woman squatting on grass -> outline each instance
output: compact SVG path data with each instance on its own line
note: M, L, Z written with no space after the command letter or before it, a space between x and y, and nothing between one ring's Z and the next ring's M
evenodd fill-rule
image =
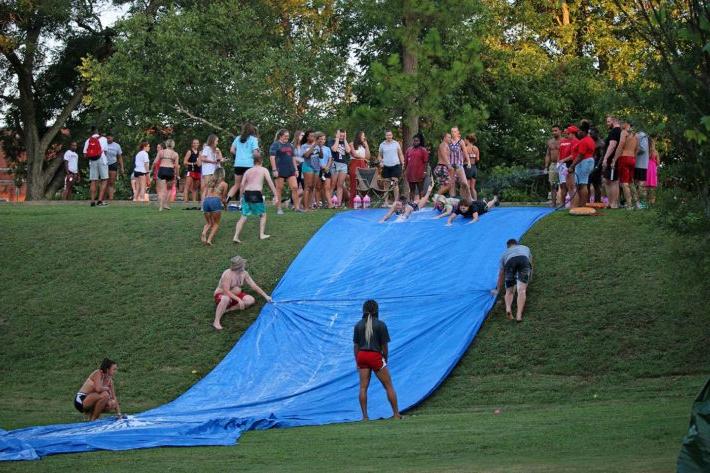
M215 318L212 326L217 330L222 330L221 319L225 312L229 312L239 310L244 310L255 303L255 298L243 292L241 287L245 284L260 295L268 302L272 301L271 297L262 290L252 279L246 270L246 260L238 255L230 259L230 268L224 271L221 276L217 287L214 293L214 297L216 306Z
M82 385L74 400L74 407L80 412L88 416L88 420L92 421L98 419L103 412L115 411L120 418L121 416L120 405L117 399L114 387L113 380L118 368L115 362L107 358L102 361L99 369L93 371Z
M386 324L378 319L379 311L377 302L373 300L367 300L363 305L363 318L355 325L353 338L354 346L354 353L360 381L359 400L364 420L368 420L367 401L367 392L373 370L384 387L395 418L401 418L398 408L396 395L389 370L387 366L389 335Z

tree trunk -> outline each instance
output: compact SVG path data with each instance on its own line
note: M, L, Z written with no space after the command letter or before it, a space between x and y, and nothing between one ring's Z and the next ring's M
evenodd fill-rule
M418 60L416 48L418 43L419 30L414 17L408 11L405 7L405 15L403 23L405 28L405 32L402 46L403 60L403 73L407 76L411 76L411 80L416 80L418 68ZM419 115L417 110L416 97L411 93L407 98L403 113L402 122L403 147L405 149L410 146L414 135L418 133Z

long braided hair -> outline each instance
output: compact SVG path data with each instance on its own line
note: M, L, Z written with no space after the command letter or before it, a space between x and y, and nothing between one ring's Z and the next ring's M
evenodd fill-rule
M367 300L363 305L363 317L367 317L365 328L365 338L367 343L369 344L373 334L373 319L378 318L379 314L379 310L378 303L374 300Z

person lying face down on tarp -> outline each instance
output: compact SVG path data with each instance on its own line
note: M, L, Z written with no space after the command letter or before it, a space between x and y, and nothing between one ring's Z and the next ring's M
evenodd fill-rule
M113 378L116 373L118 368L115 362L105 357L98 369L93 371L84 382L74 398L74 407L80 412L86 415L90 421L97 420L103 412L115 411L119 417L122 417L120 406L116 396L113 382Z
M434 205L434 209L441 213L433 218L438 219L449 216L453 213L454 209L458 208L461 199L450 197L443 196L445 195L436 194L433 199Z
M498 197L494 196L492 200L488 202L481 200L471 201L467 199L462 200L459 204L458 207L453 210L445 226L451 226L456 217L460 215L464 218L472 218L471 222L469 224L474 223L478 221L479 216L487 212L492 208L498 205Z
M383 223L389 219L393 214L404 219L409 218L412 212L415 212L424 208L427 204L434 186L433 181L429 186L425 195L420 199L412 201L403 196L399 197L392 205L385 216L381 219L379 223Z

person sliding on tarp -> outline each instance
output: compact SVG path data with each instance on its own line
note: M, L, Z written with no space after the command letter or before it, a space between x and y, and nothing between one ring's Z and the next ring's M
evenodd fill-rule
M117 400L113 382L113 378L117 371L117 364L106 357L102 362L99 369L93 371L83 384L79 391L76 395L74 401L74 407L80 412L87 415L90 421L97 420L103 412L115 411L119 417L122 417L120 406Z
M387 366L389 335L386 324L378 319L378 303L373 300L367 300L363 305L363 318L355 325L353 338L354 346L354 353L360 381L359 400L364 420L368 420L367 401L367 392L373 370L384 387L395 418L401 419L397 403L397 396L393 386L390 373Z
M453 210L445 226L451 226L454 219L460 214L463 218L470 218L473 220L469 224L477 222L480 215L484 214L493 207L498 205L498 199L496 195L494 199L488 202L482 200L478 201L471 201L467 199L460 201L458 207Z
M421 199L415 200L409 200L405 197L401 196L394 202L385 216L381 219L379 223L383 223L389 219L394 214L395 214L405 219L409 217L413 211L415 212L424 208L428 202L434 184L432 182L429 186L425 194Z
M437 194L433 198L434 205L434 209L441 213L433 219L438 219L449 216L453 213L454 209L457 209L461 199L450 197L448 198L443 195Z
M506 292L504 297L506 309L506 313L509 320L513 320L512 311L512 304L514 296L514 291L517 287L518 296L516 321L521 322L526 299L526 291L529 280L532 274L532 258L530 249L526 246L520 245L516 239L511 239L507 241L507 249L503 254L500 261L500 267L496 289L490 291L496 297L504 283Z

